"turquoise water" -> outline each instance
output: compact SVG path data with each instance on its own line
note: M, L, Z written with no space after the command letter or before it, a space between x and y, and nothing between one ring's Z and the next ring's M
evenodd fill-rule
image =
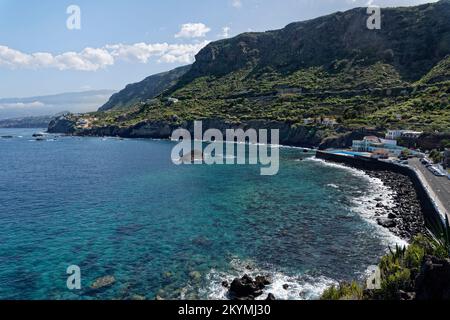
M238 275L267 273L273 276L276 283L266 291L287 299L314 299L327 284L363 276L368 266L377 262L393 238L373 222L370 199L386 191L379 181L371 180L361 172L323 163L297 149L282 148L280 170L277 176L260 176L259 166L175 166L169 157L174 143L167 141L59 137L55 140L36 142L30 136L38 130L0 129L0 136L13 135L14 139L0 139L0 289L0 299L127 299L137 295L152 299L157 295L170 299L224 298L225 291L220 286L221 281ZM81 269L83 290L71 291L66 288L66 267L77 264ZM107 275L113 275L117 282L111 287L97 293L87 289L94 280ZM281 288L284 283L290 283L289 291Z

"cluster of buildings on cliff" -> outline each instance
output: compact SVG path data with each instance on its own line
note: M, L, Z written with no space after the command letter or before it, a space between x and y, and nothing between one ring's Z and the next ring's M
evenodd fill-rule
M360 140L353 140L352 150L356 152L361 152L370 153L372 158L383 159L387 159L391 157L400 157L403 152L409 150L406 148L398 145L398 139L403 138L414 139L418 139L423 132L410 131L406 130L389 130L384 138L380 138L375 136L367 136ZM418 154L417 152L411 150L407 151L413 154Z

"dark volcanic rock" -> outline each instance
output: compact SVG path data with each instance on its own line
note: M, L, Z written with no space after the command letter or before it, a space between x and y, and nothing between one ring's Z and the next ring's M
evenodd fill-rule
M394 220L387 218L378 218L377 221L378 224L386 228L392 228L396 226L396 222Z
M229 295L231 299L242 300L253 300L257 297L263 294L263 290L266 285L270 284L270 280L267 278L262 276L258 276L254 281L249 275L245 275L240 279L238 278L234 279L230 286Z
M115 277L113 276L107 276L96 279L91 285L90 288L93 290L99 290L104 289L113 285L116 281Z
M271 293L269 293L266 299L266 301L274 301L276 300L275 296Z
M424 260L420 273L415 282L416 300L450 300L450 259L439 259L435 257L426 256Z
M380 218L377 219L377 223L382 226L387 228L396 235L408 241L418 234L426 234L425 220L417 193L410 178L401 174L387 171L365 170L372 177L377 178L383 181L384 185L394 191L394 208L387 208L381 204L379 206L383 213Z
M261 289L268 285L270 285L272 281L271 280L269 277L261 276L257 276L255 280L255 282Z
M59 117L50 121L49 125L48 126L48 132L51 133L69 134L73 134L75 131L75 127L76 123L64 117Z

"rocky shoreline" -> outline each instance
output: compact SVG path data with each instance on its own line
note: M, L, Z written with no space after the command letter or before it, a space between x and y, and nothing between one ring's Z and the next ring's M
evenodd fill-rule
M376 198L373 209L379 225L387 229L392 233L402 239L410 243L414 237L420 234L427 234L427 230L424 216L420 202L412 181L408 176L390 171L386 170L368 170L363 170L372 178L380 179L384 185L393 191L393 198L394 202L393 206L386 206L383 202L382 198ZM245 274L243 277L234 279L231 284L225 281L221 284L228 289L228 298L232 300L253 300L264 295L264 289L271 281L270 276L258 276L254 279ZM277 298L273 294L267 296L266 300L274 300Z
M377 178L381 180L385 186L392 190L394 194L394 207L384 207L381 197L375 209L376 210L377 222L379 225L388 229L397 236L409 242L416 236L420 234L427 234L427 230L423 211L416 191L412 181L408 176L402 174L389 171L369 170L364 170L371 178Z

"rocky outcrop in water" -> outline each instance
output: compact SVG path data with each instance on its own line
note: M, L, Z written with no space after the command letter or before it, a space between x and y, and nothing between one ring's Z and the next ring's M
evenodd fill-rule
M76 123L73 121L63 116L51 120L48 126L48 132L51 133L58 134L56 133L63 134L75 134L76 132L76 128L75 130Z
M261 296L265 287L271 284L270 278L262 276L258 276L254 279L247 275L245 275L241 278L234 279L230 286L229 293L229 297L234 300L253 300L257 297ZM274 299L273 295L267 298Z
M116 282L116 280L114 276L104 276L106 277L99 278L92 283L90 287L93 290L101 290L111 286Z

